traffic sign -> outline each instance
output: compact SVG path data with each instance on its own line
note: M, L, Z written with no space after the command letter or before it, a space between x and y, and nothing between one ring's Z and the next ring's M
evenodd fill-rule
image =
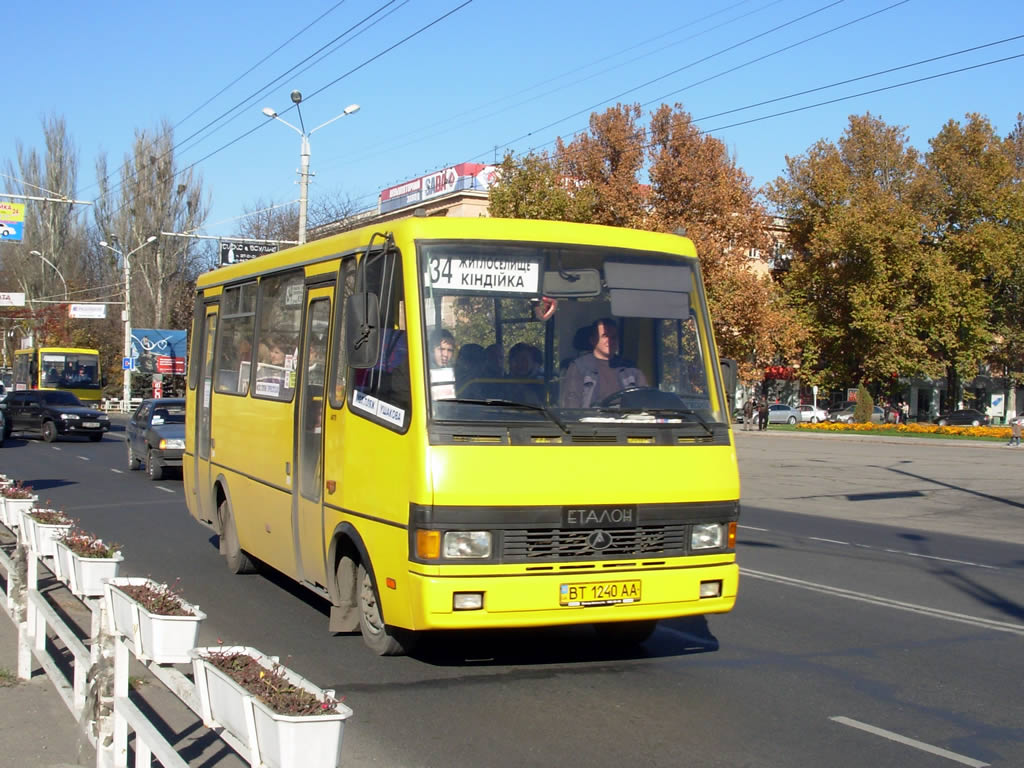
M136 357L122 357L122 364L123 370L134 371L135 369Z

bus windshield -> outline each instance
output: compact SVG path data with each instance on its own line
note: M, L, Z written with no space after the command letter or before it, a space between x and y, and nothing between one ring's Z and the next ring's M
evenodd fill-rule
M583 422L724 423L728 420L720 403L708 322L694 262L673 255L599 247L462 241L420 243L419 251L431 418L456 421L533 420L547 416L560 425Z

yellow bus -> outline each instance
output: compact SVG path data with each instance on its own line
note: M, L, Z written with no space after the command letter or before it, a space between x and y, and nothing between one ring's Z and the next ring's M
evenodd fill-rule
M643 642L660 619L731 611L736 595L735 531L739 512L739 479L726 393L735 391L717 357L697 257L690 240L674 235L559 222L418 216L346 233L206 273L198 280L186 405L185 491L190 514L219 534L220 549L233 573L252 571L254 559L289 576L330 602L330 632L356 632L380 655L404 653L423 630L593 624L598 633L615 642Z
M101 400L103 383L100 366L98 350L72 347L34 347L27 349L16 350L14 364L14 389L66 390L74 393L83 403L94 404Z

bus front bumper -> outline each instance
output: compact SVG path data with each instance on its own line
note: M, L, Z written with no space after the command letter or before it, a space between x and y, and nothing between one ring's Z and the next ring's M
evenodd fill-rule
M552 574L536 574L454 577L427 575L410 571L414 629L455 629L552 626L602 622L665 619L694 615L729 612L735 604L738 582L738 565L734 562L727 564L594 573L564 572ZM479 609L455 610L456 598L466 595L481 595Z

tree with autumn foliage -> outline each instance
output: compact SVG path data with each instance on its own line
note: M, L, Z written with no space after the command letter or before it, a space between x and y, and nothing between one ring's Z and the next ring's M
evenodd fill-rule
M694 241L700 258L717 340L723 354L738 359L741 379L748 382L762 379L764 367L774 362L793 363L802 333L798 318L787 306L781 291L770 275L751 270L750 251L768 252L768 219L747 176L735 164L719 140L701 135L681 106L660 108L652 117L649 129L641 125L640 105L619 105L591 116L589 130L568 142L558 139L554 155L532 154L518 160L506 155L497 184L492 188L489 212L496 216L576 221L667 232L683 228ZM646 170L651 183L640 181Z

